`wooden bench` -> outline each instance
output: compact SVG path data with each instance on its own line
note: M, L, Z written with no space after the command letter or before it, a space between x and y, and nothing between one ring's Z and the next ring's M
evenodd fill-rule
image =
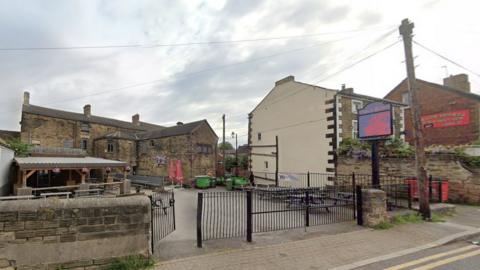
M46 193L42 193L39 195L45 199L48 197L53 196L66 196L67 198L68 199L72 193L70 192L50 192Z
M86 189L84 190L75 190L75 196L77 197L81 197L100 196L100 193L104 190L102 189Z

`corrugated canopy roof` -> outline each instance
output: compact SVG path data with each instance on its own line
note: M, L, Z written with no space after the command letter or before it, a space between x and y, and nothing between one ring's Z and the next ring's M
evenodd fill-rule
M87 168L93 168L116 167L122 167L127 165L127 163L121 161L102 159L104 158L86 157L16 157L13 162L18 165L22 169L43 169L64 168L73 169L86 167Z

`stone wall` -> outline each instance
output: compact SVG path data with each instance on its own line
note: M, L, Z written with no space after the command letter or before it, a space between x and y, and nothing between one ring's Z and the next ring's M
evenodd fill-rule
M439 178L449 181L449 199L453 202L480 203L480 175L467 169L452 155L428 155L427 164L427 172L435 178ZM380 174L390 176L403 176L410 177L416 175L415 162L414 158L381 158L380 163ZM345 157L339 157L337 164L337 173L340 175L351 174L354 172L357 174L371 174L371 161L368 159L357 159Z
M70 140L73 148L80 148L82 139L87 139L87 153L92 156L94 152L93 143L94 139L98 138L108 133L119 131L141 131L139 130L118 128L113 126L102 125L94 123L85 123L89 126L88 131L82 131L82 123L83 122L50 117L27 113L22 113L21 132L21 141L48 147L64 147Z
M137 166L136 153L136 146L137 142L133 140L121 139L109 139L103 138L94 141L94 156L112 160L120 160L128 163L132 167ZM113 152L108 152L108 144L110 140L113 144Z
M113 258L137 254L149 256L150 212L150 200L145 196L128 196L130 197L106 198L60 199L13 201L0 201L0 259L7 259L14 262L18 269L25 269L35 266L41 269L56 269L62 267L86 267L107 262Z

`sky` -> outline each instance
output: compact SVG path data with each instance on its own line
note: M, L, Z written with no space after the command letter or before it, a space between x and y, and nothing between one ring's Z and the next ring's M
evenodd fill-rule
M414 50L417 77L440 84L444 76L461 73L468 73L474 94L480 94L480 63L477 50L480 43L480 21L477 14L480 7L479 1L457 0L396 1L312 0L215 0L211 1L191 0L164 1L156 0L97 0L44 0L40 1L16 0L0 0L0 130L20 130L22 92L29 91L31 104L82 113L84 104L92 104L92 114L129 121L138 112L142 121L169 126L179 121L186 122L207 119L218 135L221 136L221 116L226 113L226 132L230 141L232 132L238 133L239 145L247 142L247 115L273 87L275 82L291 74L298 81L338 90L343 83L360 93L381 98L406 77L403 46L397 29L402 19L408 18L415 23L414 40L469 69L465 70L415 45Z

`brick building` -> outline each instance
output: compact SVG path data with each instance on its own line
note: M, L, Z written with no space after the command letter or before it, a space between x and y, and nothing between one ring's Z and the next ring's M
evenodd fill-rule
M422 123L426 145L456 145L469 144L479 139L480 131L480 95L473 94L470 90L470 84L468 80L468 76L464 74L457 75L448 77L443 80L443 85L417 79L418 97L421 108L421 113ZM408 83L406 78L385 96L385 99L394 100L398 102L409 103ZM405 112L405 119L406 141L412 144L414 143L412 135L412 121L410 109L406 107Z
M96 116L92 114L90 105L85 105L83 114L58 110L32 105L29 101L30 97L28 92L25 92L22 110L22 115L20 137L22 141L33 145L39 148L82 149L90 156L127 162L133 169L133 173L151 176L168 176L168 160L182 160L183 176L189 180L196 175L215 172L215 154L218 140L217 136L206 120L202 120L184 124L180 122L175 126L167 127L141 122L138 114L132 116L132 123L104 117Z

